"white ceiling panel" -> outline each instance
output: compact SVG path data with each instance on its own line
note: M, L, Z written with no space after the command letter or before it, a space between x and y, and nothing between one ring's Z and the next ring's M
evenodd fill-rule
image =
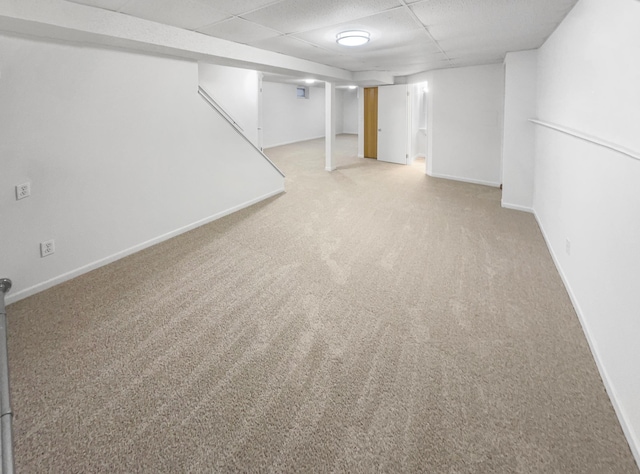
M501 36L489 36L480 35L476 36L461 36L453 37L440 41L441 47L446 51L449 56L459 56L461 52L467 55L480 54L484 54L488 51L490 51L504 58L504 42L508 39L510 47L514 50L525 50L530 48L529 44L537 40L536 36L528 35L516 38L507 35Z
M302 32L327 26L338 23L342 23L357 20L391 8L399 8L401 3L397 0L314 0L286 0L242 16L245 18L285 33L291 33Z
M434 51L427 48L420 48L418 44L418 47L396 46L398 47L389 48L383 51L371 51L358 56L360 58L367 63L390 64L398 64L399 61L407 61L419 59L426 60L430 60L434 58L440 59L445 57L438 51Z
M559 22L575 3L575 0L429 0L414 4L411 8L437 41L461 35L466 36L501 36L505 51L508 51L510 40L523 35L535 35L537 41L528 48L538 47L553 31Z
M235 17L197 30L202 33L227 40L245 44L257 42L278 36L281 34L276 31L240 18Z
M323 58L323 64L330 64L333 66L345 69L351 71L365 71L370 69L370 65L365 62L358 59L346 56L338 55L331 55Z
M191 30L196 29L229 18L229 14L218 9L195 0L130 0L119 10L123 13L156 22Z
M221 10L233 15L237 15L254 11L269 5L281 2L282 0L198 0L199 2Z
M401 54L402 50L398 50L396 54L391 54L391 57L384 55L384 61L380 60L376 53L371 53L371 55L365 57L364 60L367 64L372 64L376 66L382 66L384 70L394 71L402 66L412 66L412 70L416 64L426 64L436 62L447 61L443 54L439 53L422 54L419 51L412 54ZM421 72L418 70L414 72Z
M494 63L502 60L506 52L537 48L544 42L578 0L68 0L90 6L124 13L152 21L197 31L215 37L352 71L385 71L397 76L420 72L436 68ZM336 34L347 29L363 29L370 33L371 41L362 47L350 48L335 44Z
M117 11L130 0L69 0L71 2L100 8L115 11Z
M281 36L277 37L271 38L259 42L260 48L284 54L325 64L327 60L333 56L333 53L290 36Z
M464 56L457 58L452 59L452 64L456 67L460 67L463 65L464 67L494 64L502 63L503 59L502 55L498 56L489 54L481 54L475 54L472 56L466 57ZM452 67L450 66L443 66L446 67Z
M340 53L349 55L365 53L374 50L381 50L400 45L410 45L414 43L421 43L430 42L429 37L421 26L417 23L407 9L394 9L354 21L336 24L306 32L293 35L297 37ZM353 29L365 30L370 33L370 42L357 48L340 45L336 43L336 35L341 32ZM432 44L436 50L438 45Z

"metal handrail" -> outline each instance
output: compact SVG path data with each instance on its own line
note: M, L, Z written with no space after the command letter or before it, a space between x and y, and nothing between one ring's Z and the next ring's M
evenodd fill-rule
M283 177L285 177L284 173L265 155L263 151L258 148L243 132L243 131L229 115L202 87L203 86L198 86L198 94L222 117L232 126L234 130L250 144L257 152L261 154L264 159Z
M213 97L200 86L199 86L202 90L208 97L211 101L215 103L219 111L224 115L228 122L232 123L236 128L244 134L244 130L240 124L235 120L229 112L220 105L218 101L216 101Z
M10 401L9 372L7 342L7 319L4 294L11 289L12 283L10 279L3 277L0 281L0 426L1 447L0 452L1 457L0 461L1 471L2 474L12 474L14 470L12 432L12 420L13 414Z

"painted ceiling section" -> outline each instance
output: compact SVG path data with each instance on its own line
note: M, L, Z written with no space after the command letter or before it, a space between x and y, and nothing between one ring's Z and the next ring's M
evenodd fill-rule
M357 73L367 71L386 72L393 76L405 76L429 70L501 62L507 52L539 48L578 0L71 0L67 1L107 10L282 54ZM347 29L362 29L371 33L371 42L358 48L342 47L335 42L336 34Z

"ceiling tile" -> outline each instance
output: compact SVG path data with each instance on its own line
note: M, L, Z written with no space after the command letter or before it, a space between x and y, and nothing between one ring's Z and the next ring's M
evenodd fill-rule
M278 32L240 18L232 18L200 29L197 31L212 36L239 43L247 44L281 35Z
M529 49L529 45L533 42L537 41L536 35L523 35L519 37L514 37L508 34L501 35L493 35L457 36L448 38L440 41L440 46L450 55L454 56L462 52L466 54L483 53L489 50L496 52L500 52L504 56L505 49L504 45L507 41L510 44L508 50L522 50Z
M380 70L384 70L396 75L403 75L408 68L416 72L425 71L429 63L445 61L448 59L438 51L437 53L405 55L400 53L394 57L388 56L381 58L373 56L368 56L362 59L371 68L375 67ZM425 65L422 69L416 65Z
M510 32L514 37L526 33L532 33L536 35L540 44L551 34L559 22L576 2L576 0L492 0L488 1L476 0L429 0L412 5L412 9L416 15L427 27L437 41L462 34L466 36L481 35L503 35L504 47L508 47L508 39L503 33Z
M269 5L281 2L282 0L198 0L199 2L216 8L227 13L235 15L251 12Z
M451 65L446 67L465 67L483 65L502 63L504 59L504 54L489 54L475 53L470 56L464 56L456 58L451 58Z
M325 0L321 1L315 0L283 0L283 1L242 16L247 19L256 22L285 33L291 33L302 32L327 26L338 23L343 23L356 20L393 8L400 8L400 2L396 0Z
M220 21L229 17L230 15L218 9L195 0L129 0L120 11L127 14L152 21L187 29L196 29Z
M380 51L376 51L364 52L357 56L362 60L368 62L388 63L389 64L404 60L423 59L435 57L440 58L442 53L437 49L432 48L424 44L417 44L413 45L400 45Z
M71 2L100 8L114 11L118 11L129 0L67 0Z
M415 3L410 7L449 57L453 66L466 66L487 63L494 63L502 60L506 52L538 48L545 41L576 2L575 0L428 0Z
M415 21L406 9L393 9L354 21L340 23L293 35L306 41L342 54L358 54L363 51L372 51L391 47L416 41L421 42L428 41L429 39L423 28ZM345 47L336 43L336 34L349 29L361 29L370 33L371 37L370 42L360 47Z
M263 49L289 55L295 57L309 60L325 64L327 64L326 60L332 56L332 53L289 36L279 36L261 41L252 45Z
M346 56L338 55L332 55L324 58L325 64L329 64L333 66L345 69L352 71L364 71L369 69L370 65L356 58Z
M578 0L198 0L68 0L79 4L121 12L153 21L196 31L216 37L353 71L389 71L396 76L438 68L500 62L506 52L537 48L544 42ZM347 29L365 29L371 33L371 42L359 48L346 48L335 43L336 34Z

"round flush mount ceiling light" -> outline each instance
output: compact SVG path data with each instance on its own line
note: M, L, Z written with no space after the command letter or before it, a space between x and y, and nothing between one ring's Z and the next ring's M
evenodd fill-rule
M336 42L341 45L346 46L360 46L365 44L369 42L370 38L370 33L365 31L357 30L352 30L339 33L336 36Z
M305 79L305 83L308 84L313 84L315 83L315 79Z

